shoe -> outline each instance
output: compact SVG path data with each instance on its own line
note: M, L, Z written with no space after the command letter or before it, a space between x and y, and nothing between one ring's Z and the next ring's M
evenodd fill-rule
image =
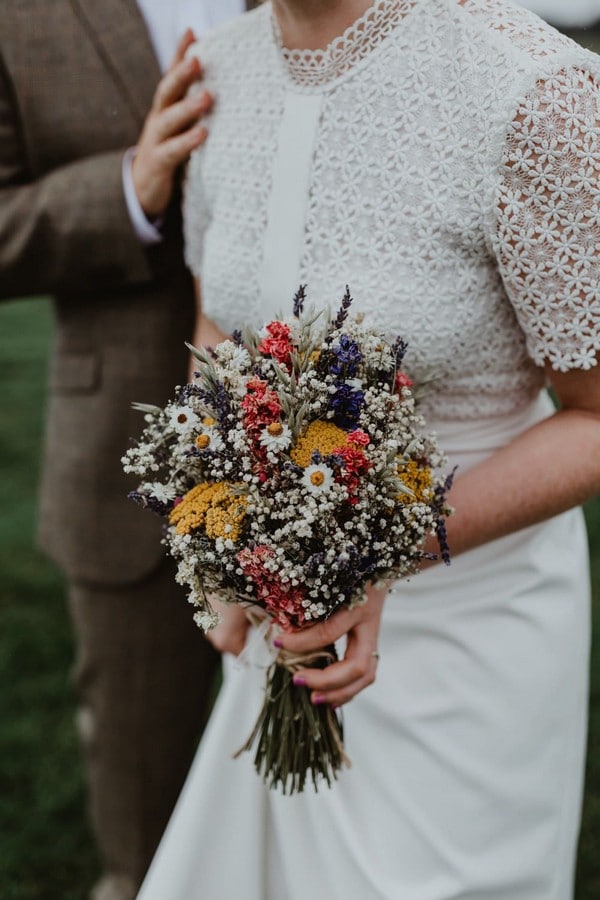
M133 882L128 876L119 876L109 875L102 878L94 887L90 895L90 900L135 900L137 891Z

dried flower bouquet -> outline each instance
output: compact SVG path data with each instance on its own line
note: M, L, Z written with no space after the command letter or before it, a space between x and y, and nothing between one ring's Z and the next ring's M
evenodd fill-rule
M304 288L295 297L293 318L269 322L261 331L247 329L211 349L192 349L199 365L194 382L178 390L178 397L163 409L139 405L147 420L143 436L124 456L125 470L143 478L132 498L166 518L165 544L178 563L177 580L187 587L198 625L206 631L219 621L210 601L211 595L269 617L274 629L299 629L329 617L338 607L365 602L365 587L416 573L423 559L423 541L436 532L444 561L448 561L444 522L449 481L439 474L443 459L415 406L410 379L402 368L407 344L400 338L390 341L350 312L352 301L347 291L337 315L305 309ZM309 775L315 787L324 779L329 785L345 762L340 716L330 708L311 705L308 690L292 685L293 672L300 666L329 664L336 658L333 646L310 660L278 656L269 670L264 708L244 750L256 745L255 765L268 784L290 792L302 791Z

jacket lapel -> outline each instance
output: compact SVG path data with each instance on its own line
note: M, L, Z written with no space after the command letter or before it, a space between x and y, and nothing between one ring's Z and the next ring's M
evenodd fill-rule
M103 60L117 82L137 119L143 121L151 104L156 86L161 76L160 69L142 16L135 0L70 0L75 11L83 23Z

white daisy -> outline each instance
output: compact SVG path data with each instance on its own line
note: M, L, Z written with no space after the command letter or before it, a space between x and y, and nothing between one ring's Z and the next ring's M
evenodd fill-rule
M196 413L189 406L184 405L172 407L170 414L170 425L175 431L181 434L187 434L198 428L200 424L200 420Z
M199 449L204 450L218 451L222 449L224 444L220 434L216 426L217 422L212 416L205 416L199 423L200 434L196 437L195 444Z
M302 477L302 483L313 494L321 493L329 490L334 483L333 471L326 465L321 463L319 464L312 464L305 468Z
M144 494L149 493L157 500L162 503L168 503L174 500L177 495L177 491L173 485L165 484L158 482L149 482L141 485L140 492Z
M260 443L268 450L274 451L287 449L291 443L292 435L288 426L279 422L275 422L266 427L262 432L260 438Z

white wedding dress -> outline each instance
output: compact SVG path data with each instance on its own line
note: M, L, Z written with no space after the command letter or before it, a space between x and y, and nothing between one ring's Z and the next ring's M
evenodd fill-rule
M543 360L562 370L591 367L600 348L599 61L520 8L500 0L380 0L323 53L282 50L269 3L206 37L197 48L217 100L208 142L190 162L185 199L188 262L202 281L204 310L226 333L248 321L259 324L279 310L289 311L297 285L306 282L311 302L336 304L348 282L356 304L375 324L410 341L406 366L425 389L421 406L450 458L463 472L552 411L544 390ZM264 789L248 754L234 762L232 755L246 739L262 700L261 648L246 668L226 660L223 688L183 793L139 897L148 900L569 900L572 889L586 735L589 599L586 536L578 509L480 548L396 586L386 602L377 681L344 709L347 749L353 764L332 788L289 798Z

